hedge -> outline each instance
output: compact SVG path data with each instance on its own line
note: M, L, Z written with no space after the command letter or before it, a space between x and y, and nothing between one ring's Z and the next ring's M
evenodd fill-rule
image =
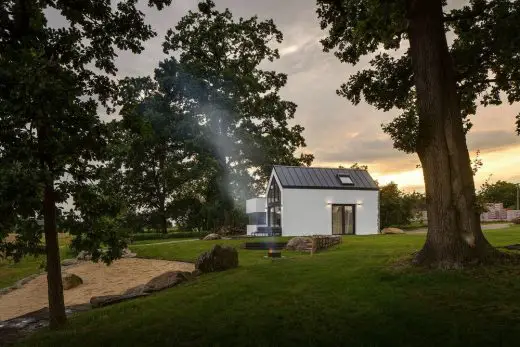
M132 241L154 240L163 239L189 238L200 238L205 236L209 234L209 232L175 232L173 233L136 233L131 236Z

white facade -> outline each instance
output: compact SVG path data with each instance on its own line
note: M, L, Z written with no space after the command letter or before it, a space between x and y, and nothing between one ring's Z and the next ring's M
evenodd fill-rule
M354 221L354 230L356 235L370 235L379 233L379 192L375 190L343 190L335 189L331 190L321 189L296 189L292 188L282 189L282 236L320 235L328 235L332 234L332 204L351 204L355 206Z

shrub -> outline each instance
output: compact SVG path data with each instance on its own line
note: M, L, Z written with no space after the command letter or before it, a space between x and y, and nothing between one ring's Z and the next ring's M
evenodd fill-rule
M200 238L204 237L210 233L206 232L175 232L173 233L136 233L131 235L132 242L133 241L152 240L165 239L188 238Z

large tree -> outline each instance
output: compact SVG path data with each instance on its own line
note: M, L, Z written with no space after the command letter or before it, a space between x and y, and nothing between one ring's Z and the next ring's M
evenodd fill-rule
M98 106L109 107L118 88L111 76L117 72L114 61L117 49L138 53L143 50L142 42L156 35L144 21L144 15L136 7L137 0L109 1L7 0L0 3L0 165L3 175L0 188L0 201L2 216L2 228L0 238L9 230L19 231L16 244L0 243L8 256L21 257L24 253L37 251L42 232L35 220L43 218L51 327L56 327L66 322L56 225L57 203L66 201L69 196L70 181L85 182L93 172L91 162L102 159L104 146L109 135L98 114ZM49 14L60 15L64 26L59 28L46 20ZM149 0L147 5L161 8L172 0ZM93 230L84 230L85 234L77 236L88 238ZM110 240L114 249L119 246L115 239Z
M244 198L265 184L273 164L309 165L313 158L311 154L295 156L295 152L305 145L301 125L290 125L296 110L295 103L280 98L279 91L286 84L287 75L271 71L261 70L260 64L279 58L278 50L271 46L272 42L281 42L282 34L271 20L259 21L257 17L234 19L230 10L218 11L210 0L199 3L198 11L191 11L172 29L168 31L164 47L165 53L172 53L179 56L179 62L196 82L193 91L197 106L196 114L201 115L205 141L204 155L209 166L205 196L206 204L214 219L221 219L212 225L228 224L234 204L233 199L238 196Z
M479 221L473 177L464 133L471 127L468 116L476 113L477 104L499 104L505 95L510 103L520 100L520 44L515 34L520 28L520 2L516 0L472 0L461 9L445 10L446 0L391 0L382 2L375 0L318 0L318 10L322 29L329 29L329 36L322 41L325 51L335 50L336 56L343 62L355 64L365 55L372 56L369 68L352 75L337 93L357 104L363 99L378 108L386 111L395 108L404 112L384 128L392 137L396 148L418 154L423 169L428 207L429 226L426 243L414 259L419 264L456 267L468 262L491 260L497 254L482 234ZM454 41L448 46L447 33Z
M202 136L199 122L200 116L193 114L194 96L190 89L191 77L185 73L175 59L168 59L160 64L156 70L154 78L129 78L122 81L122 91L120 100L122 120L119 124L121 129L121 135L116 143L112 144L114 148L111 166L115 165L124 177L124 188L128 193L130 206L147 216L154 226L158 227L165 234L171 218L175 217L179 201L186 199L187 185L193 185L202 165L197 156L197 142Z

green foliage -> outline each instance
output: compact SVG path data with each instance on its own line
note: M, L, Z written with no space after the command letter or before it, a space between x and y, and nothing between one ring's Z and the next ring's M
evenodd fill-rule
M404 41L408 39L406 14L407 2L403 0L393 0L382 3L375 0L362 0L340 1L318 0L318 14L321 20L321 29L328 29L328 36L322 42L325 51L332 51L343 63L356 64L362 56L371 56L370 68L362 70L350 76L347 82L340 87L338 94L357 104L362 100L386 112L394 108L403 111L392 122L383 125L383 130L390 135L396 148L412 154L416 151L418 123L414 78L411 62L410 51ZM520 45L515 35L520 29L520 0L470 0L467 4L457 9L447 10L444 15L445 28L455 36L449 51L455 65L457 85L466 132L472 127L468 117L474 115L479 104L484 106L501 104L505 100L510 103L520 102ZM520 119L517 115L517 131L520 135Z
M393 226L405 226L410 224L415 216L415 213L421 210L425 210L425 200L424 195L416 192L407 194L399 190L398 185L392 182L388 184L380 187L380 227L383 228Z
M313 159L312 155L303 155L299 158L294 157L294 151L306 145L302 133L304 128L299 125L289 126L288 121L294 118L296 107L294 103L281 99L279 91L287 83L287 75L271 71L266 71L259 68L260 64L279 58L278 50L271 47L270 42L281 42L283 37L272 20L259 21L257 17L234 19L231 12L227 9L222 12L217 11L213 2L209 0L200 3L198 12L190 12L172 29L168 31L164 47L165 53L178 53L181 65L198 81L198 111L205 114L206 130L211 135L212 149L209 153L216 161L216 165L222 167L234 167L234 176L245 177L245 170L252 170L250 176L263 188L273 164L310 165Z
M141 42L155 36L155 32L144 21L144 15L136 7L136 0L119 1L114 7L111 2L8 0L0 4L0 75L0 120L1 135L0 165L1 169L0 192L1 231L16 230L20 236L15 247L0 243L0 248L7 249L7 253L17 258L24 253L37 253L36 240L40 240L42 226L33 222L42 218L43 188L48 187L47 201L51 206L66 201L71 195L72 182L83 184L95 176L92 161L103 161L105 148L110 133L99 117L98 104L112 112L111 100L116 96L117 83L107 76L117 73L114 61L117 49L139 53L144 49ZM66 25L60 28L49 25L46 18L48 11L57 11ZM149 0L147 4L161 8L172 0ZM83 238L92 235L92 230L84 230ZM112 237L104 241L115 241L114 247L119 246ZM77 201L82 207L87 205Z
M494 183L490 183L487 181L482 185L480 190L478 194L479 199L484 203L503 203L505 208L516 208L517 198L517 193L518 185L514 183L500 180Z
M234 19L229 9L219 12L212 1L200 2L198 11L189 11L174 28L168 31L163 51L173 56L160 63L153 77L124 79L121 83L119 102L123 119L118 127L119 141L114 146L112 167L114 176L122 175L123 190L127 192L129 207L150 219L162 220L160 229L166 232L166 221L173 218L181 228L216 229L223 225L246 225L242 210L246 199L263 189L273 164L310 165L314 156L306 153L297 158L294 153L305 145L301 125L290 126L289 121L294 118L296 105L281 98L279 92L288 79L286 75L260 69L259 65L279 58L278 50L270 46L272 41L281 42L283 36L271 20L259 21L257 17Z
M183 232L161 233L135 233L131 235L131 241L135 241L154 240L169 239L194 238L201 238L206 236L210 233L208 232L191 231L193 232Z

